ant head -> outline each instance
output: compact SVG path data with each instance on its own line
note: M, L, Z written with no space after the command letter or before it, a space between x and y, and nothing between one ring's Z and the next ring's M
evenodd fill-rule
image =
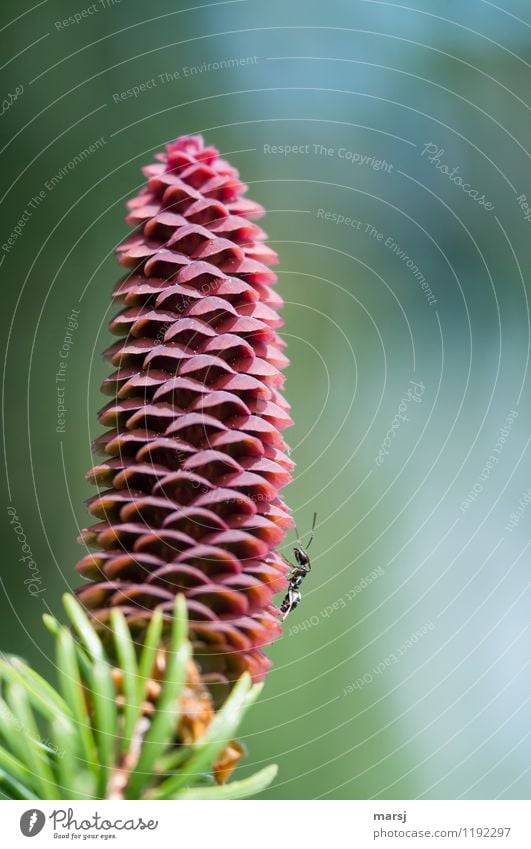
M305 549L301 546L295 546L293 550L296 562L300 567L305 568L309 570L311 561Z

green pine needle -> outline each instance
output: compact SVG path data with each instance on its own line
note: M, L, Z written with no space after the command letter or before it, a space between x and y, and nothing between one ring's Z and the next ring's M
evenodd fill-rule
M46 614L43 622L55 640L59 692L18 657L0 656L0 795L7 799L101 799L105 798L150 799L240 799L261 793L276 776L277 766L269 766L248 778L220 786L213 784L212 773L217 758L236 733L244 715L262 688L253 685L247 672L240 679L200 740L189 746L176 745L181 695L186 682L187 666L191 657L185 597L176 597L169 640L163 636L163 613L155 610L140 646L135 645L123 612L113 609L110 625L112 656L108 656L101 640L81 605L73 596L64 595L64 606L74 632ZM154 713L148 720L141 711L158 652L165 652L166 670ZM119 694L115 681L121 681Z
M129 748L135 727L140 716L141 708L141 702L138 697L138 665L132 638L124 615L120 609L116 608L111 612L111 621L116 652L119 664L123 674L123 686L125 699L124 714L124 725L122 739L122 752L127 752Z
M151 771L158 756L172 744L179 719L179 697L184 686L186 678L186 667L191 655L191 647L187 639L187 611L183 596L176 596L167 666L155 717L145 738L141 756L128 784L128 798L136 798L145 775Z
M248 778L232 782L221 786L205 787L197 787L184 790L176 794L175 799L184 800L206 800L239 799L257 795L268 787L274 779L278 771L277 765L270 765Z
M192 783L213 763L232 738L244 712L251 687L251 680L248 673L244 673L236 684L226 702L216 715L209 726L204 737L193 748L193 753L187 762L180 768L179 773L165 780L154 793L154 798L163 799L173 798L177 791L192 780Z
M98 755L88 708L84 695L83 686L76 653L76 649L72 635L68 630L61 627L56 636L56 650L57 668L61 687L64 697L70 708L79 738L80 747L84 756L84 764L93 774L98 775Z
M63 594L63 604L67 614L75 630L78 634L92 661L105 660L105 653L100 639L83 609L77 600L72 596L68 594Z
M118 729L116 699L117 693L112 680L110 665L105 661L97 661L94 666L90 681L91 688L90 695L93 706L93 723L95 728L100 762L99 780L98 785L101 796L105 797L107 785L112 768L116 762L117 736Z

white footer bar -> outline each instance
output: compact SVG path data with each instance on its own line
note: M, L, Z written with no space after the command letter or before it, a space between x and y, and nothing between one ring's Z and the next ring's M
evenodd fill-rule
M71 844L125 847L165 847L209 849L293 849L342 847L357 849L368 847L433 847L458 849L487 846L491 849L528 849L531 845L531 811L529 801L253 801L109 802L105 801L55 802L3 802L1 844L6 847L30 846L34 849Z

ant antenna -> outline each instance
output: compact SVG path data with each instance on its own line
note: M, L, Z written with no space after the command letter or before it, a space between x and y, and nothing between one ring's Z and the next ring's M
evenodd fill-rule
M314 536L315 525L316 525L317 514L318 513L314 512L312 525L310 534L310 538L308 542L305 547L306 551L309 548ZM302 543L298 529L295 524L295 529L297 541L302 545Z
M310 538L307 544L306 545L306 549L310 549L309 548L314 537L314 532L316 524L317 514L318 513L314 512Z

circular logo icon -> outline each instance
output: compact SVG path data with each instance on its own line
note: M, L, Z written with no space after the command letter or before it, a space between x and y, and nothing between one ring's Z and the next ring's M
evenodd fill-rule
M45 824L46 818L44 813L38 809L30 809L23 813L20 819L20 829L23 835L27 837L33 837L40 833Z

